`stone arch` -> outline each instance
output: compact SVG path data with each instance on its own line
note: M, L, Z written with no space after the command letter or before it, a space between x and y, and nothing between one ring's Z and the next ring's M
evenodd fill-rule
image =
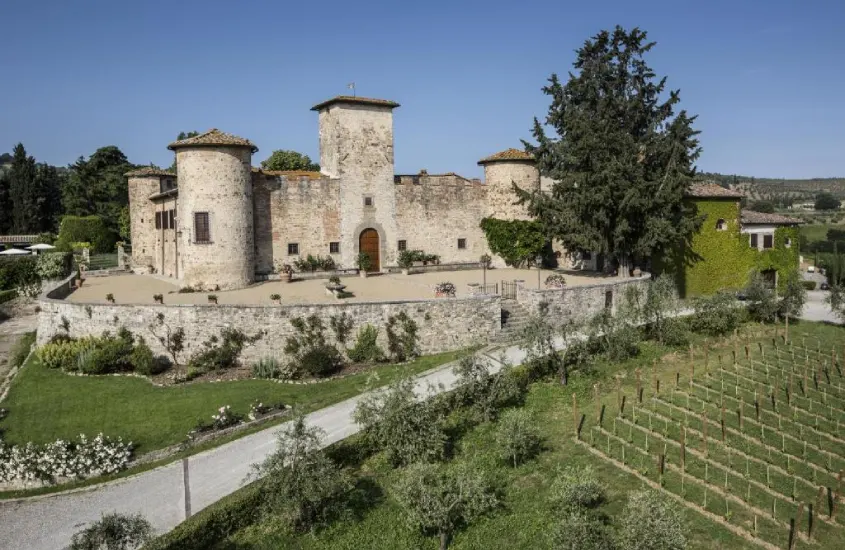
M379 270L383 269L387 256L387 248L386 233L383 227L375 221L370 220L361 222L356 226L352 235L353 253L352 263L354 267L354 262L360 252L360 239L361 233L367 229L372 229L376 231L378 235L379 255Z

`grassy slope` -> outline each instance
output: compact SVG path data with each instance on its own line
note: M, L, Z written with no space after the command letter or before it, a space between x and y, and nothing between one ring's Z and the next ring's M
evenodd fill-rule
M825 241L828 229L835 226L827 224L811 224L809 225L805 225L800 228L800 233L805 236L809 242L820 241Z
M229 405L237 412L246 413L253 401L294 405L306 411L314 410L349 398L371 387L386 384L402 375L418 373L446 363L460 356L462 351L423 357L410 364L377 366L368 372L337 380L307 385L282 384L261 380L187 384L163 388L154 386L142 378L109 376L97 377L83 377L71 376L43 367L37 359L32 359L18 375L3 406L9 410L9 416L0 423L5 441L19 444L28 441L42 443L61 438L70 438L82 433L89 435L100 433L133 441L138 446L135 453L143 453L183 441L198 419L208 419L220 406Z
M627 493L644 485L637 478L594 456L573 441L572 392L577 394L580 409L587 417L584 433L594 424L601 402L610 410L615 406L616 394L612 376L617 373L624 375L623 390L629 397L634 395L634 368L650 373L652 361L659 359L657 375L668 385L676 372L681 372L682 379L688 368L685 352L672 352L649 342L640 357L620 365L599 364L596 377L576 377L568 388L564 388L555 383L537 383L532 386L526 405L533 413L546 439L547 449L534 461L515 469L502 465L494 456L493 425L480 425L458 441L458 459L467 459L486 464L506 489L505 505L498 513L471 526L455 538L451 549L475 549L550 548L549 534L556 521L555 513L548 504L549 484L557 469L568 465L579 466L588 464L595 468L609 489L609 503L605 510L612 518L622 509ZM268 524L253 526L239 533L220 547L232 550L283 548L322 549L398 548L437 548L437 541L414 532L403 523L400 509L388 495L388 488L397 474L377 455L366 460L360 467L360 473L376 482L385 494L378 504L366 513L362 521L341 521L315 536L308 535L293 539L278 533ZM682 508L689 529L690 549L731 549L760 548L691 510ZM792 328L793 338L800 338L803 332L820 337L827 343L842 342L845 329L813 323L803 323ZM825 540L815 546L819 548L835 548L838 541ZM729 344L711 353L729 356L733 347ZM593 386L597 382L599 401L593 399Z

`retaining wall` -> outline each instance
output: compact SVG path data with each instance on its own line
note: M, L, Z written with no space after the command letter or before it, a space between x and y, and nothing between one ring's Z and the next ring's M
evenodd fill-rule
M420 349L423 354L437 353L485 344L501 331L501 299L498 295L450 299L298 305L114 304L83 304L64 301L72 286L72 276L41 297L37 343L41 346L57 334L64 334L63 323L67 320L70 337L99 335L104 331L116 332L120 327L125 327L136 335L143 336L156 353L165 353L155 335L165 332L156 320L159 314L164 315L164 323L172 329L183 326L186 336L184 358L196 351L212 336L219 336L224 327L238 328L249 335L263 331L264 337L245 349L242 358L246 363L268 356L282 357L286 337L294 334L290 319L318 315L326 327L326 336L332 335L329 325L331 317L345 313L353 319L352 342L358 329L367 323L379 327L382 346L386 348L385 326L389 317L404 311L417 323Z

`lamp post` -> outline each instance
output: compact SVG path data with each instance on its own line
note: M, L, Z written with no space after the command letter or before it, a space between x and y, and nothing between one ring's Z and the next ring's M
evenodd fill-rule
M541 280L542 256L538 254L535 258L535 264L537 269L538 275L538 290L542 289L541 288Z

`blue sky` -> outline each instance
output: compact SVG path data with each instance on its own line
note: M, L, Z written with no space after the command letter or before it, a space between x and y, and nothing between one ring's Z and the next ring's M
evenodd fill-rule
M318 158L316 114L309 110L314 103L345 92L347 82L356 81L358 95L391 99L403 104L395 113L395 152L397 173L454 171L469 176L481 176L476 160L530 137L532 117L544 115L549 102L540 90L551 72L567 73L579 44L603 28L641 26L658 43L649 60L658 74L668 75L671 88L680 88L683 107L697 115L703 149L699 169L768 177L845 176L845 46L841 35L845 6L841 0L697 1L527 1L320 2L180 1L6 1L0 11L0 49L3 53L0 81L0 152L21 141L37 159L62 166L105 145L118 145L133 162L169 165L171 156L165 145L181 131L216 127L251 139L260 147L254 165L278 148L295 149Z

